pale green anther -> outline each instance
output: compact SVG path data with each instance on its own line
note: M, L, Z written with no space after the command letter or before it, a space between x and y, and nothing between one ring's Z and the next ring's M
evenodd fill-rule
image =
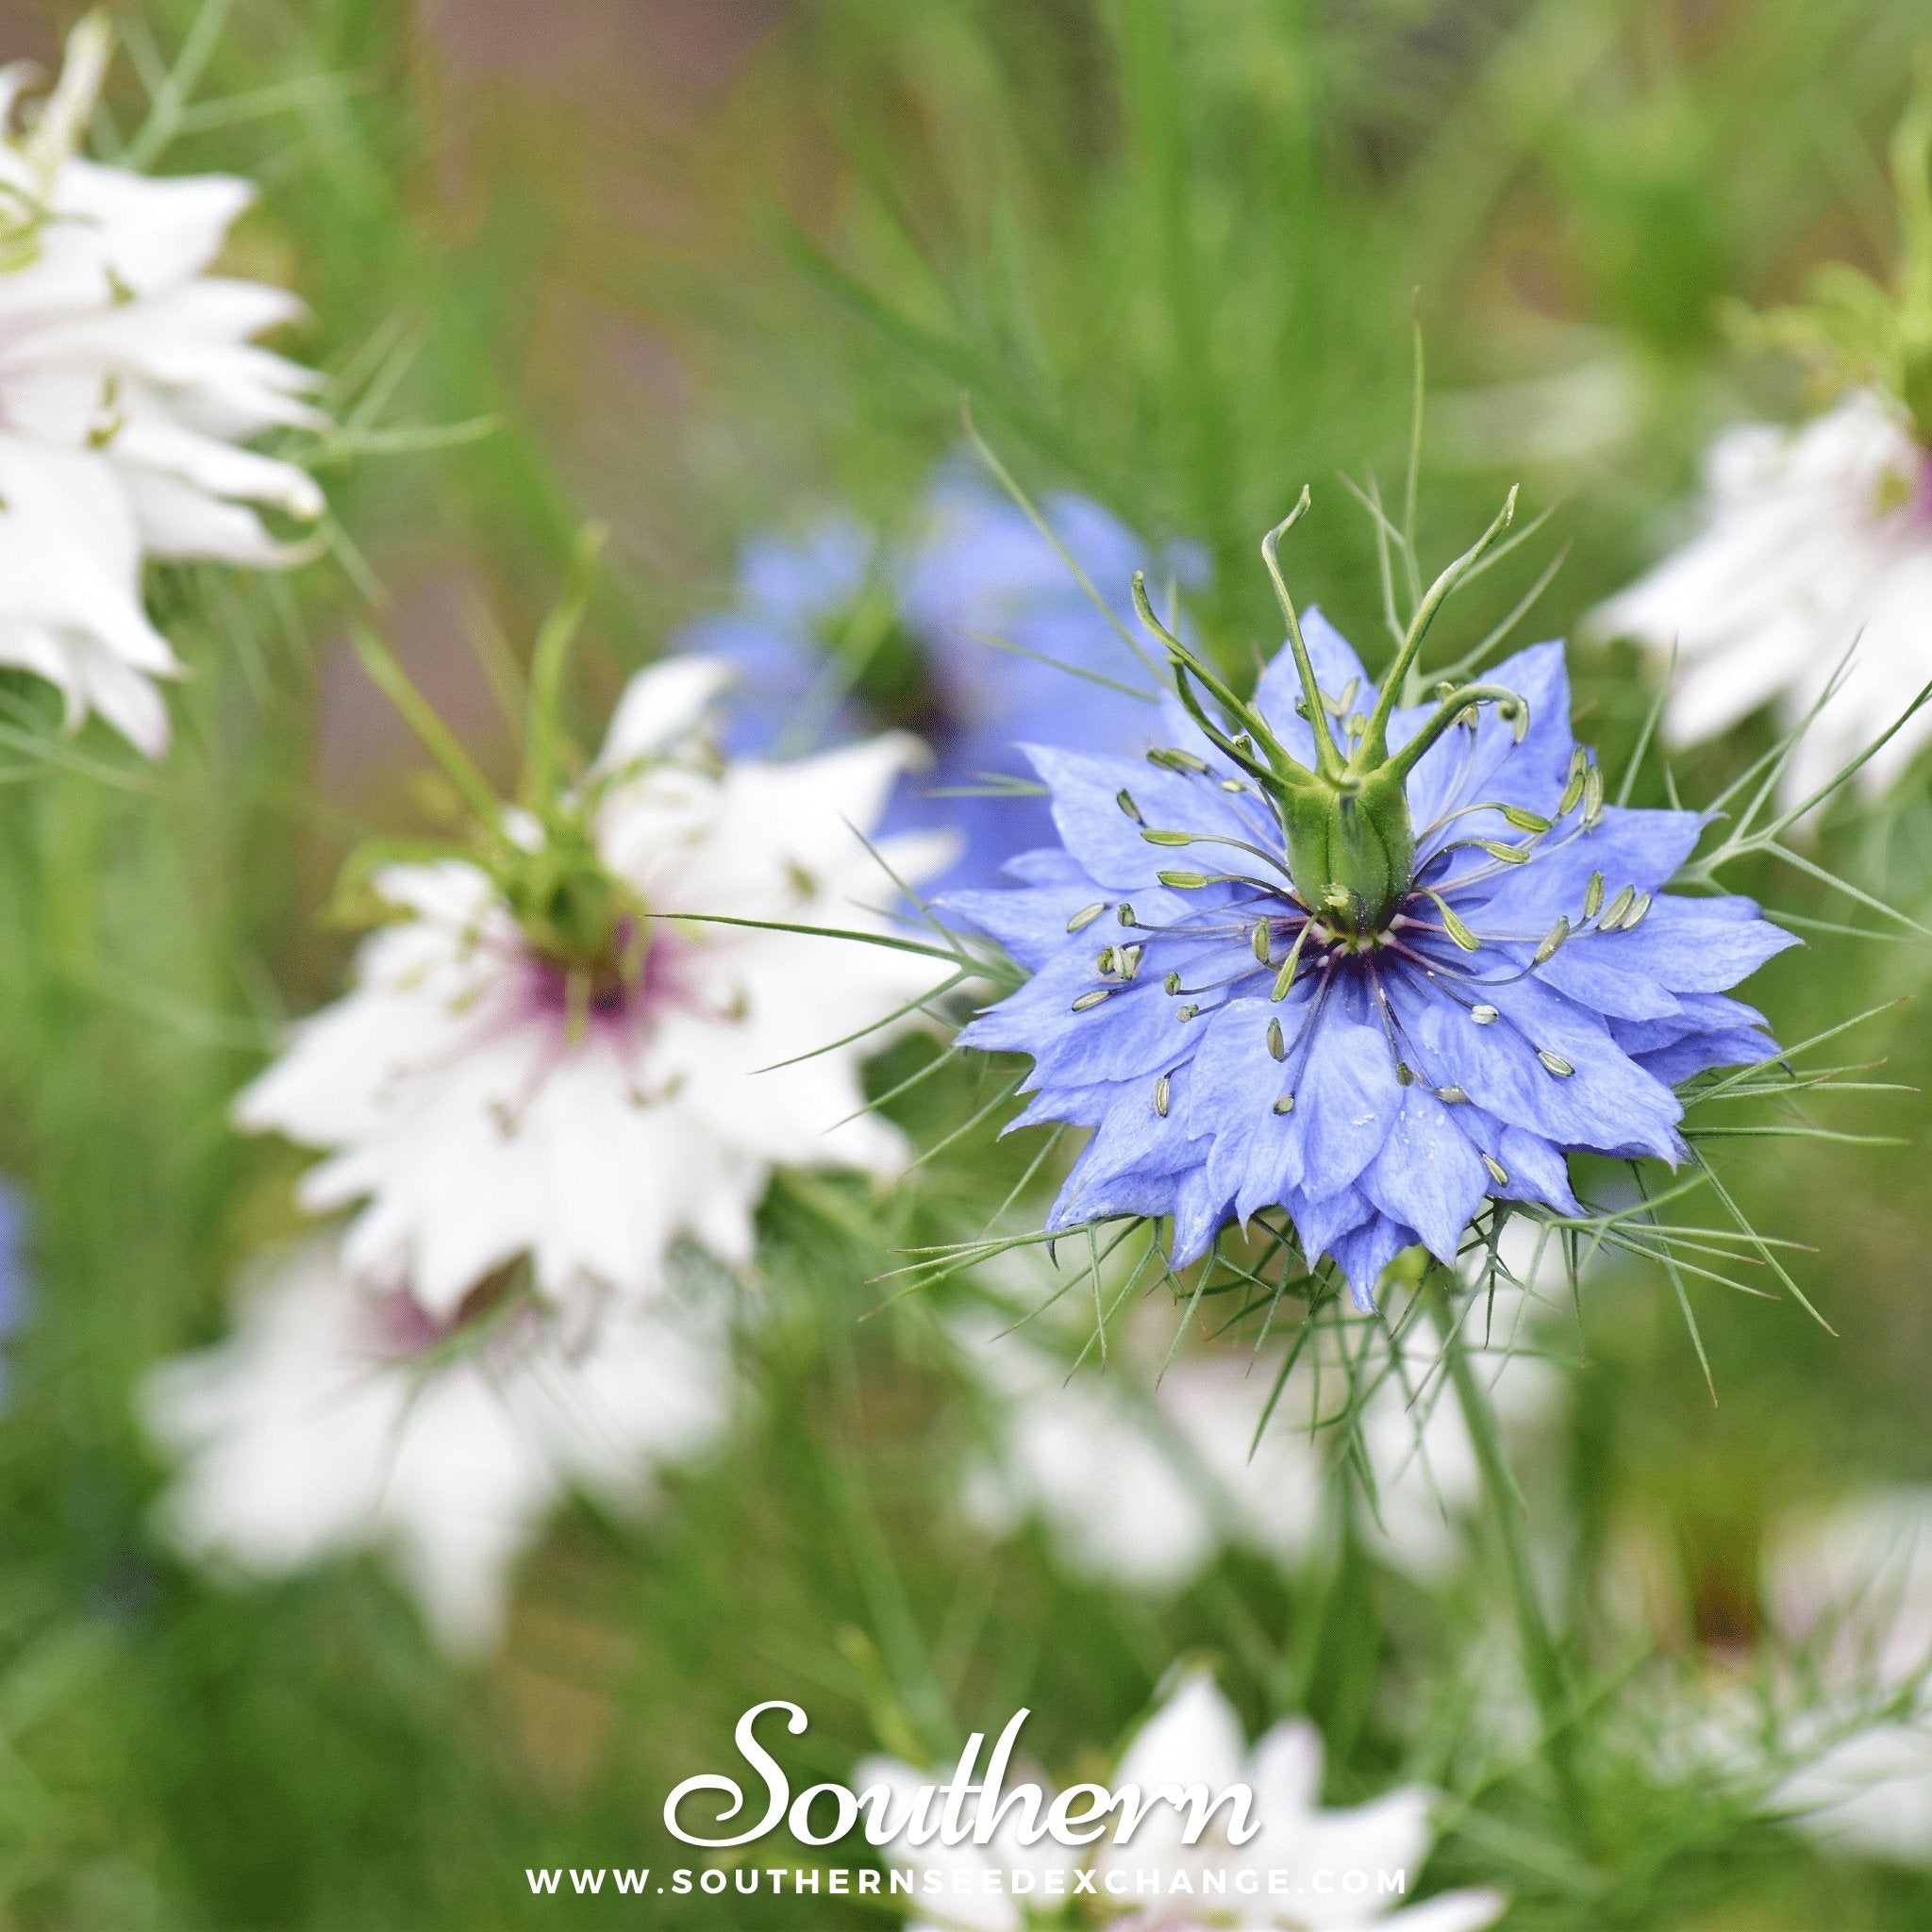
M1251 946L1254 956L1259 964L1265 966L1272 963L1272 929L1268 921L1264 919L1257 921L1251 935Z
M1633 930L1645 917L1653 903L1653 895L1647 892L1640 896L1631 909L1624 917L1622 923L1623 931Z
M1181 976L1178 971L1170 971L1163 977L1163 987L1165 993L1171 996L1178 994L1181 987Z
M1343 729L1347 736L1357 739L1366 731L1368 721L1365 714L1356 711L1349 714L1343 721Z
M1415 1077L1413 1071L1405 1061L1397 1060L1395 1070L1396 1076L1399 1086L1406 1088L1413 1084Z
M1117 793L1116 802L1122 811L1137 824L1144 823L1141 810L1127 789L1124 788Z
M1470 1017L1475 1024L1486 1025L1492 1024L1500 1017L1500 1009L1494 1006L1487 1003L1481 1003L1470 1008Z
M1499 1187L1508 1185L1509 1179L1507 1172L1490 1154L1484 1153L1481 1157L1485 1167L1493 1182Z
M1071 934L1079 932L1097 919L1107 910L1107 902L1095 902L1079 909L1068 921L1066 930Z
M1286 997L1293 983L1300 957L1310 927L1306 924L1297 936L1279 970L1271 991L1271 1000L1278 1002Z
M1586 922L1594 918L1603 906L1606 887L1604 877L1600 871L1593 871L1587 884L1583 903L1583 915Z
M1203 888L1211 883L1209 876L1202 873L1187 871L1161 871L1157 873L1157 879L1163 885L1175 890L1194 890Z
M1574 749L1567 782L1558 803L1557 817L1560 819L1574 809L1583 796L1590 762L1587 753L1580 746Z
M1198 1004L1189 1003L1176 1009L1176 1019L1184 1024L1191 1020L1199 1014L1201 1008Z
M1634 888L1626 885L1611 901L1599 921L1599 931L1607 933L1617 930L1634 905L1637 895Z
M1119 948L1116 952L1122 979L1130 981L1136 977L1144 950L1144 945L1137 943Z
M1583 823L1586 827L1592 827L1601 819L1605 805L1605 783L1600 766L1591 762L1585 774L1582 796L1583 806Z
M1231 794L1244 792L1249 789L1243 780L1232 778L1224 778L1220 783L1220 787L1224 791Z
M1158 1078L1155 1084L1153 1097L1154 1109L1158 1116L1165 1118L1169 1111L1171 1093L1171 1077L1164 1074Z
M1567 916L1560 916L1540 943L1533 958L1533 965L1540 966L1547 962L1560 948L1571 935L1571 926Z
M1545 1069L1554 1076L1560 1078L1570 1077L1574 1072L1574 1065L1560 1056L1547 1049L1538 1049L1537 1057Z
M1111 945L1101 950L1097 962L1097 970L1103 977L1116 976L1121 971L1122 956L1120 950Z
M1149 750L1146 755L1149 761L1167 769L1183 770L1198 774L1206 774L1209 769L1208 763L1198 756L1178 748L1157 747Z
M1269 1052L1275 1060L1279 1061L1285 1058L1286 1046L1282 1028L1278 1018L1270 1018L1266 1034Z
M1480 950L1481 942L1451 907L1439 894L1429 894L1441 916L1446 932L1458 948L1470 954Z
M1526 863L1533 855L1527 847L1508 845L1499 841L1485 840L1478 840L1474 841L1483 850L1501 862L1514 865Z
M1468 1104L1469 1096L1463 1089L1456 1085L1450 1085L1437 1089L1437 1097L1446 1104Z
M1091 991L1077 997L1072 1003L1072 1011L1082 1012L1097 1007L1110 997L1115 989L1104 988Z
M1295 1105L1295 1095L1291 1091L1277 1098L1274 1104L1274 1112L1278 1115L1286 1115L1291 1113Z
M1195 835L1173 830L1142 828L1141 835L1144 841L1164 847L1184 847L1194 841Z
M1117 912L1118 923L1124 928L1133 928L1136 924L1135 913L1131 904L1123 902L1119 907Z
M1551 829L1552 820L1520 806L1505 805L1502 808L1502 813L1507 822L1516 829L1535 833L1544 833Z

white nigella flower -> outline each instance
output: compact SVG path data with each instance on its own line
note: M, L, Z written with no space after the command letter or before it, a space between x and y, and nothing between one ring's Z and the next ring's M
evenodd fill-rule
M1347 1811L1320 1807L1324 1748L1318 1732L1306 1719L1283 1720L1248 1750L1237 1715L1208 1675L1198 1672L1185 1675L1127 1748L1107 1789L1152 1801L1125 1844L1114 1842L1116 1817L1091 1850L1063 1847L1045 1835L1031 1847L1022 1842L1019 1807L1005 1813L987 1845L892 1842L885 1855L915 1877L917 1906L909 1932L1011 1932L1091 1923L1087 1905L1118 1932L1346 1932L1372 1925L1391 1932L1480 1932L1500 1918L1507 1901L1493 1890L1458 1890L1409 1906L1431 1844L1431 1791L1410 1786ZM1172 1800L1196 1786L1214 1797L1244 1786L1249 1795L1242 1844L1234 1844L1228 1808L1217 1809L1195 1844L1186 1844L1187 1818ZM890 1787L892 1816L904 1816L907 1797L928 1779L888 1758L861 1765L858 1783ZM1041 1786L1040 1814L1046 1814L1054 1793L1041 1780L1013 1777L1005 1790L1027 1781ZM962 1821L976 1825L980 1798L960 1807Z
M527 1255L539 1293L556 1302L598 1287L635 1301L655 1293L672 1242L688 1235L728 1263L750 1260L755 1210L775 1163L841 1164L888 1176L906 1158L899 1133L865 1108L858 1073L882 1024L941 980L932 959L917 953L714 921L759 921L885 933L886 919L865 908L893 891L859 834L873 825L913 741L889 737L787 765L715 762L697 727L726 672L713 660L683 658L641 673L624 694L601 756L575 793L538 785L530 811L498 812L479 856L379 868L371 881L397 916L363 944L352 992L299 1027L286 1052L237 1101L239 1121L330 1153L303 1181L302 1202L318 1212L365 1201L344 1241L347 1264L376 1278L401 1278L435 1319L448 1318L479 1278ZM902 877L916 877L940 856L924 841L889 841L880 853Z
M1224 1545L1243 1546L1289 1565L1307 1555L1319 1534L1325 1467L1341 1441L1336 1427L1308 1428L1317 1399L1331 1417L1349 1381L1340 1361L1326 1361L1319 1378L1304 1364L1291 1375L1258 1441L1255 1432L1278 1374L1278 1357L1242 1352L1184 1353L1159 1373L1168 1336L1158 1321L1119 1338L1106 1369L1088 1362L1075 1369L1027 1327L984 1319L956 1321L953 1331L971 1373L993 1404L993 1448L970 1468L961 1501L970 1519L996 1536L1037 1515L1071 1570L1097 1580L1162 1593L1187 1587ZM1357 1369L1374 1380L1358 1423L1375 1495L1362 1512L1361 1534L1384 1562L1427 1585L1441 1580L1468 1554L1464 1524L1480 1505L1480 1470L1458 1407L1430 1351L1413 1352L1401 1372L1377 1342ZM1554 1241L1540 1245L1535 1224L1518 1219L1506 1227L1494 1291L1474 1293L1465 1307L1464 1329L1506 1431L1526 1435L1546 1422L1560 1397L1561 1374L1539 1356L1532 1333L1540 1294L1554 1297L1558 1268Z
M1932 675L1932 460L1903 412L1871 390L1859 390L1794 432L1760 425L1734 427L1717 438L1707 457L1702 531L1643 578L1596 609L1592 626L1606 636L1626 636L1677 658L1676 681L1662 717L1667 739L1683 745L1711 737L1770 704L1786 730L1799 726L1853 654L1841 686L1800 741L1782 781L1788 805L1821 788L1898 719ZM1932 732L1932 707L1922 710L1862 768L1861 782L1874 791L1898 777Z
M357 1548L381 1548L397 1562L440 1637L453 1651L478 1652L498 1634L512 1564L564 1492L581 1489L625 1511L648 1500L653 1467L703 1451L728 1415L729 1371L721 1335L693 1318L658 1309L613 1308L573 1348L525 1303L466 1345L436 1354L445 1335L405 1292L376 1290L346 1272L330 1240L299 1248L243 1299L237 1334L217 1347L159 1365L142 1390L142 1406L154 1437L188 1460L157 1512L164 1534L190 1556L250 1574L279 1574Z
M150 179L77 156L110 47L106 22L92 14L73 33L59 86L31 120L20 105L31 70L17 64L0 70L0 663L24 667L58 687L72 724L93 709L150 757L166 747L170 722L152 679L178 675L181 667L142 607L143 558L214 558L258 566L284 563L293 555L270 538L251 504L307 520L320 515L324 497L303 470L240 446L276 425L319 425L324 420L304 398L321 379L250 340L301 311L296 298L275 288L208 274L230 225L253 197L249 183L225 175Z

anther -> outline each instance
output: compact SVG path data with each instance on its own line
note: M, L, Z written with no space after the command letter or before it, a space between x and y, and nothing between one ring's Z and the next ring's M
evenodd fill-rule
M1080 1012L1091 1009L1108 999L1116 989L1112 988L1103 988L1091 991L1077 997L1073 1001L1071 1010Z
M1197 1003L1187 1003L1176 1009L1176 1017L1179 1022L1185 1024L1198 1015L1202 1008Z
M1581 746L1574 748L1566 785L1558 804L1557 815L1560 820L1574 810L1582 797L1589 768L1588 755Z
M1117 912L1118 923L1124 927L1132 928L1137 924L1134 910L1130 904L1123 902L1119 907Z
M1583 915L1586 922L1594 918L1603 906L1605 894L1605 881L1601 871L1593 871L1587 884L1583 903Z
M1556 923L1539 944L1533 957L1532 965L1539 966L1545 964L1560 948L1570 936L1571 928L1567 916L1559 916Z
M1508 1185L1509 1177L1507 1173L1490 1154L1484 1153L1481 1157L1484 1165L1493 1182L1499 1187Z
M1177 995L1181 987L1181 974L1175 970L1167 973L1163 979L1163 990L1168 996Z
M1538 1049L1537 1057L1545 1069L1555 1077L1569 1078L1574 1072L1574 1065L1558 1055L1547 1049Z
M1601 767L1591 762L1585 773L1582 797L1583 805L1582 824L1587 828L1593 827L1601 819L1605 805L1605 787Z
M1174 890L1195 890L1203 888L1211 883L1209 876L1202 873L1188 871L1158 871L1156 875L1159 883Z
M1398 1059L1395 1066L1395 1074L1399 1086L1406 1088L1413 1084L1415 1079L1414 1072L1406 1062Z
M1166 769L1206 774L1209 769L1208 763L1197 756L1177 748L1157 747L1149 750L1146 755L1149 761Z
M1653 903L1653 895L1647 892L1640 895L1632 908L1625 914L1622 922L1622 930L1628 931L1634 929L1645 917Z
M1158 845L1171 847L1183 847L1193 842L1193 835L1173 830L1152 829L1142 829L1141 836L1144 841Z
M1119 973L1119 957L1115 948L1109 945L1100 951L1096 963L1096 969L1102 977L1113 977Z
M1128 790L1123 788L1117 794L1116 802L1122 811L1137 824L1144 824L1141 813Z
M1527 847L1506 844L1500 841L1486 840L1476 840L1475 843L1493 858L1507 864L1518 865L1527 862L1532 856L1531 852Z
M1286 1046L1282 1026L1278 1018L1271 1018L1268 1024L1266 1034L1268 1049L1272 1057L1278 1062L1285 1058Z
M1241 793L1249 789L1243 781L1236 778L1224 778L1220 783L1220 789L1228 793Z
M1464 952L1473 953L1480 951L1480 942L1463 921L1444 901L1438 899L1436 903L1442 918L1445 930L1456 945Z
M1116 948L1116 958L1119 963L1120 975L1123 980L1131 981L1136 975L1145 949L1143 944L1136 943Z
M1475 1024L1486 1025L1492 1024L1500 1017L1500 1009L1494 1006L1487 1003L1474 1005L1470 1010L1470 1017Z
M1098 919L1107 909L1107 902L1096 902L1079 909L1068 921L1066 930L1070 933L1076 933Z
M1447 1104L1469 1104L1469 1096L1461 1087L1454 1085L1448 1085L1436 1090L1438 1098Z
M1251 935L1251 945L1253 953L1258 963L1264 966L1272 963L1272 930L1269 923L1265 918L1257 922Z
M1544 833L1551 829L1552 822L1543 816L1520 806L1505 805L1502 808L1502 815L1510 825L1524 832Z
M1153 1106L1157 1115L1165 1118L1169 1111L1171 1093L1171 1080L1169 1075L1163 1074L1157 1079L1153 1091Z
M1607 933L1617 930L1633 908L1637 895L1634 888L1626 885L1611 901L1599 922L1599 931Z
M1295 1105L1295 1097L1292 1091L1282 1095L1274 1101L1273 1110L1276 1115L1285 1115L1291 1113Z

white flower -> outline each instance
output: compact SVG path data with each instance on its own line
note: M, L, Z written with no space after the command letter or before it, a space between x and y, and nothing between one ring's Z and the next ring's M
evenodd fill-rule
M108 56L108 27L92 15L72 35L61 82L34 123L0 142L0 660L44 676L61 690L70 724L94 709L142 751L157 756L167 744L170 721L152 679L180 675L180 664L142 607L143 558L213 558L264 566L289 560L249 505L311 520L323 510L322 493L302 470L239 446L273 427L323 422L304 397L321 379L249 340L301 310L285 291L206 273L254 190L225 175L153 180L75 156ZM0 69L0 134L16 124L28 68Z
M640 673L624 694L594 775L609 779L591 824L600 861L642 902L643 969L573 1010L568 974L532 946L481 866L458 859L382 869L375 883L403 916L363 943L354 991L298 1028L287 1051L237 1100L238 1120L332 1153L304 1178L301 1200L316 1212L367 1199L344 1241L348 1265L377 1278L399 1278L436 1318L447 1317L481 1276L527 1253L541 1291L557 1302L598 1285L636 1300L655 1291L671 1244L687 1234L729 1263L751 1259L754 1212L775 1163L841 1164L889 1176L905 1161L900 1134L865 1108L858 1070L879 1037L855 1038L933 988L943 975L929 958L865 943L658 915L727 917L884 933L887 922L865 907L893 892L863 839L914 745L895 737L783 765L710 763L691 732L726 673L710 659L680 658ZM901 877L915 876L939 856L927 840L881 848Z
M1240 1351L1182 1355L1159 1373L1169 1333L1158 1321L1120 1338L1105 1370L1090 1360L1074 1370L1028 1326L1003 1334L1008 1324L974 1317L953 1324L971 1373L995 1404L993 1450L970 1467L961 1501L970 1519L997 1536L1037 1514L1074 1572L1154 1592L1184 1589L1225 1545L1244 1546L1287 1565L1307 1555L1319 1535L1325 1472L1341 1434L1335 1426L1308 1429L1317 1400L1331 1420L1349 1385L1343 1366L1326 1360L1319 1379L1305 1360L1289 1378L1258 1440L1256 1431L1278 1378L1278 1357ZM1397 1367L1379 1339L1363 1357L1359 1373L1375 1381L1358 1422L1375 1493L1361 1533L1385 1562L1426 1584L1441 1580L1468 1553L1463 1523L1480 1506L1480 1474L1459 1407L1432 1356ZM1474 1293L1465 1308L1465 1331L1506 1431L1527 1434L1548 1419L1562 1388L1558 1370L1537 1356L1530 1330L1541 1289L1554 1291L1555 1242L1538 1243L1534 1223L1518 1219L1504 1230L1501 1271L1492 1292Z
M243 1300L237 1333L224 1343L152 1370L141 1400L151 1433L188 1461L157 1510L162 1533L191 1556L251 1574L279 1574L356 1548L379 1547L396 1561L444 1643L461 1653L486 1648L502 1623L510 1569L562 1493L580 1488L626 1511L647 1500L652 1467L702 1451L728 1415L728 1365L717 1330L658 1310L610 1309L576 1350L524 1310L439 1366L411 1362L437 1332L406 1294L377 1292L345 1272L332 1241L300 1248Z
M1788 1726L1787 1746L1806 1761L1773 1792L1770 1803L1808 1835L1841 1848L1917 1865L1932 1865L1932 1699L1925 1694L1932 1667L1932 1491L1888 1490L1855 1498L1820 1519L1787 1526L1774 1540L1766 1563L1766 1601L1771 1623L1787 1643L1805 1647L1807 1705Z
M1927 455L1891 408L1873 392L1860 391L1793 433L1764 425L1737 426L1717 438L1707 457L1703 531L1643 578L1592 613L1592 628L1678 654L1678 679L1663 712L1666 738L1683 745L1716 735L1769 703L1787 730L1801 724L1852 652L1845 680L1801 741L1782 782L1787 805L1817 791L1893 723L1932 675L1932 475ZM1874 791L1897 777L1932 733L1932 708L1922 711L1861 769L1860 782Z
M1115 1774L1114 1787L1205 1786L1213 1794L1241 1784L1252 1790L1257 1834L1240 1847L1227 1841L1222 1811L1193 1848L1182 1844L1183 1816L1172 1806L1156 1807L1126 1846L1103 1841L1094 1857L1105 1889L1110 1873L1124 1875L1124 1896L1134 1897L1142 1873L1155 1874L1159 1901L1137 1907L1115 1924L1116 1932L1204 1932L1225 1927L1249 1932L1349 1932L1369 1924L1397 1932L1479 1932L1501 1916L1507 1901L1491 1890L1459 1890L1411 1907L1401 1903L1416 1887L1433 1835L1428 1816L1434 1794L1421 1787L1406 1787L1351 1810L1321 1809L1323 1746L1319 1732L1304 1718L1282 1720L1247 1751L1239 1719L1209 1676L1197 1672L1186 1676L1128 1748ZM1257 1874L1255 1890L1242 1892L1235 1881L1240 1873Z

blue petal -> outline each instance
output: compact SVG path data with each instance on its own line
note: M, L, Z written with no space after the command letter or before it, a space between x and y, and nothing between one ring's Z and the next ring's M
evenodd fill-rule
M1740 897L1692 899L1675 895L1657 896L1642 923L1633 931L1608 934L1619 968L1628 974L1649 975L1674 991L1721 992L1742 980L1773 956L1799 942L1796 936L1763 920L1755 902Z
M1585 889L1593 871L1602 873L1609 898L1627 886L1638 891L1658 891L1690 856L1706 824L1698 813L1609 808L1596 825L1587 832L1562 833L1543 845L1530 862L1506 870L1500 876L1474 889L1450 887L1445 895L1473 924L1537 932L1546 930L1559 913L1580 922ZM1456 872L1464 874L1487 859L1464 852L1451 861Z
M1330 1250L1348 1281L1356 1308L1366 1313L1375 1308L1375 1289L1384 1271L1399 1253L1418 1242L1417 1231L1378 1213L1331 1242Z
M1378 1022L1364 1013L1353 989L1338 987L1316 1020L1294 1084L1298 1113L1305 1108L1303 1191L1316 1200L1354 1182L1381 1149L1393 1126L1403 1091L1397 1081L1391 1048Z
M1454 1263L1462 1235L1487 1191L1489 1178L1477 1154L1460 1130L1453 1109L1420 1083L1403 1089L1397 1117L1388 1140L1362 1177L1361 1185L1371 1200L1390 1217L1413 1228L1439 1260Z

